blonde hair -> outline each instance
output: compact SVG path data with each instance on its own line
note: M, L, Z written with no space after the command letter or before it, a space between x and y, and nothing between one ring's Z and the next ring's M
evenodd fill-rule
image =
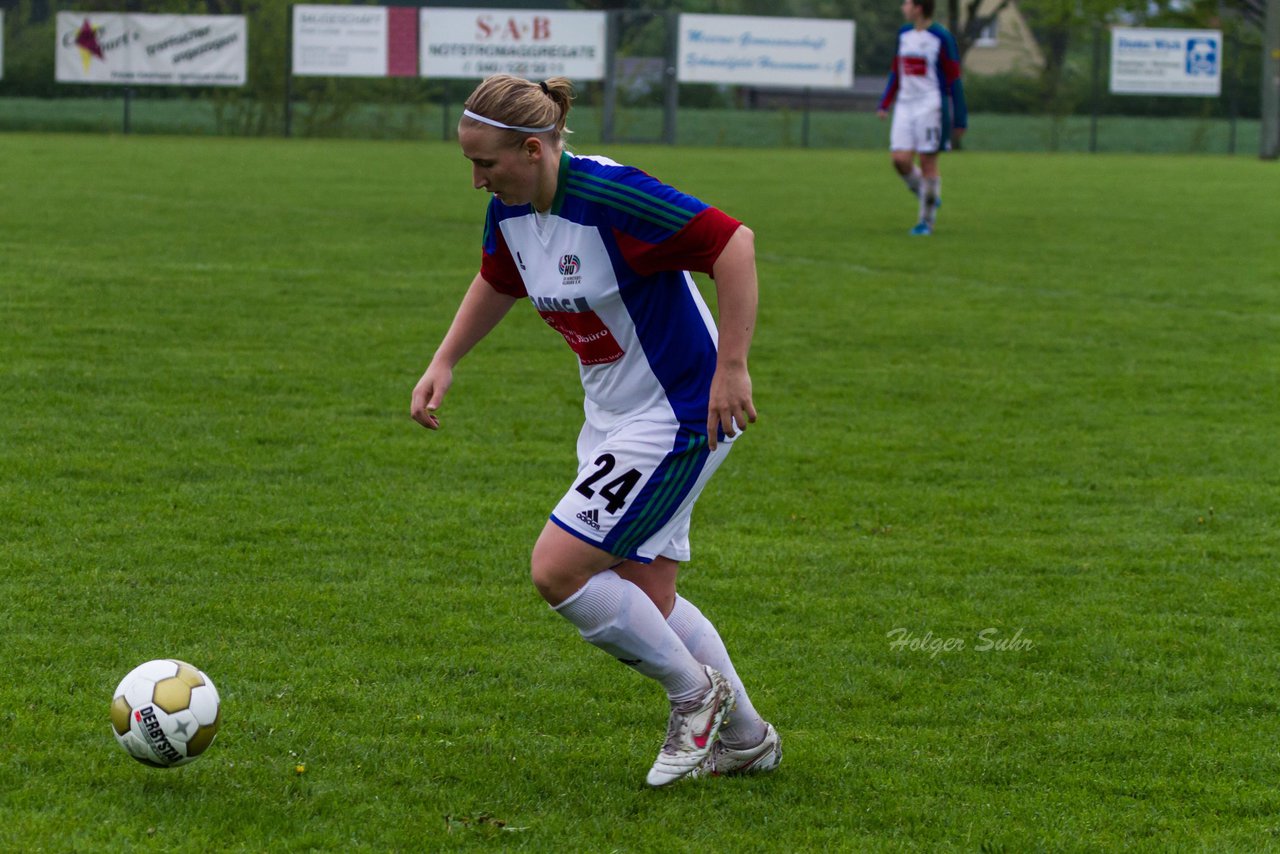
M566 77L552 77L539 84L515 75L499 74L487 78L473 91L464 104L465 109L485 118L515 127L533 128L552 127L547 133L552 135L553 141L559 142L564 134L572 133L566 127L567 115L574 97L573 83ZM530 135L521 131L504 130L517 143ZM464 115L463 122L483 123Z

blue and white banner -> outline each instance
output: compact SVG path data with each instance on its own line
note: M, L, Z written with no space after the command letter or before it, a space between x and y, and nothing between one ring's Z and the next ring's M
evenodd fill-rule
M245 16L196 16L106 13L58 12L56 17L55 78L58 82L142 85L217 86L242 86L247 78L247 32Z
M1137 28L1112 28L1111 48L1110 91L1115 94L1219 96L1221 91L1223 38L1220 30L1209 30Z
M676 73L680 82L762 86L828 88L851 88L853 83L855 24L853 20L689 14L680 14L679 19L679 42Z

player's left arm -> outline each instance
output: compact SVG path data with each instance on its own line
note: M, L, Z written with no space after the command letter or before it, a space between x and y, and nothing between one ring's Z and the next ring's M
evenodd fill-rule
M952 104L952 135L957 140L962 137L967 127L967 107L961 77L961 65L958 47L952 35L948 32L943 42L943 74L947 89L943 97L950 97Z
M717 294L719 336L717 362L710 389L707 427L709 448L715 449L720 431L730 438L757 419L747 361L756 321L758 301L758 288L753 231L741 224L726 244L714 263L712 272Z
M718 354L710 390L707 425L709 447L714 450L721 431L730 438L756 420L747 361L757 310L757 280L753 232L734 218L637 170L612 171L615 193L624 203L609 204L610 226L621 255L638 275L645 276L661 271L684 270L710 274L716 283L719 319Z

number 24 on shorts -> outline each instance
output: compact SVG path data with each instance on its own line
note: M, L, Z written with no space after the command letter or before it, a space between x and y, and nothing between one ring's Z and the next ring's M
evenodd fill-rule
M640 480L642 476L640 472L633 468L598 487L599 494L608 500L605 510L612 514L622 509L631 491ZM595 484L611 474L617 462L613 454L603 453L593 462L597 469L575 487L576 491L588 498L593 498L596 492Z

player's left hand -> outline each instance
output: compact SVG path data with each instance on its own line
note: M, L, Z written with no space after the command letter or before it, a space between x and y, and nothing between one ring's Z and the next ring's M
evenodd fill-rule
M707 428L709 449L715 450L720 432L729 438L735 437L737 433L745 430L748 423L754 423L758 416L752 400L751 380L745 365L739 366L718 365L711 384Z

